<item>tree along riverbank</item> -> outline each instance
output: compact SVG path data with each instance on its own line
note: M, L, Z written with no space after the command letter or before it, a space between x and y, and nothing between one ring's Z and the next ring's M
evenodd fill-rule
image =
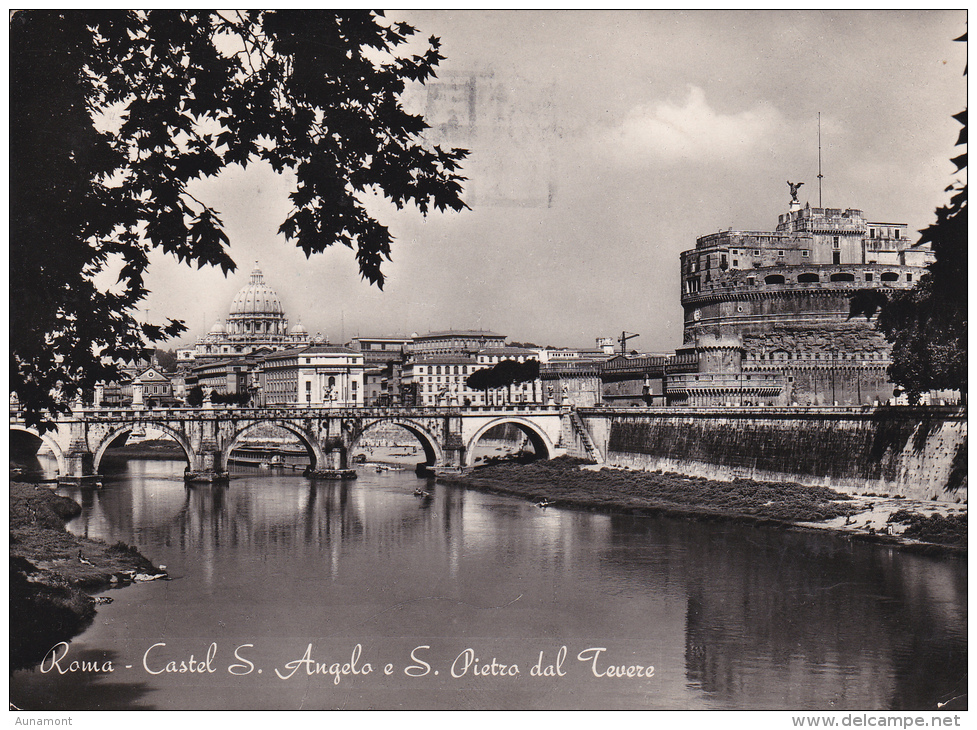
M95 616L97 603L112 600L108 598L95 598L90 594L106 587L167 577L165 572L153 564L133 547L120 542L110 546L103 542L75 536L65 529L65 523L82 511L77 503L36 484L11 482L9 503L10 549L10 664L12 670L36 666L56 642L69 640L89 626Z
M778 526L832 530L864 539L929 553L966 552L967 528L966 505L916 502L899 498L848 495L825 487L812 487L789 483L771 483L742 479L725 482L667 473L591 467L587 462L565 456L553 460L522 463L511 461L482 466L466 474L438 476L440 482L521 497L547 507L562 507L630 514L664 515L705 520L731 520Z

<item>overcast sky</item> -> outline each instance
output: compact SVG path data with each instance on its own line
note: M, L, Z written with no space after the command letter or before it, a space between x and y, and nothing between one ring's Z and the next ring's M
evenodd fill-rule
M928 225L954 177L951 163L959 126L950 116L966 108L966 44L952 42L966 31L964 11L791 12L663 11L394 11L387 15L442 39L443 61L438 83L410 93L408 107L429 115L431 141L470 148L468 196L471 211L428 216L375 203L372 207L396 237L383 293L359 278L351 251L339 245L309 260L276 232L287 213L290 182L260 165L230 170L199 188L221 212L239 271L226 278L217 271L189 269L158 256L147 282L153 293L147 301L150 319L173 316L185 320L190 332L169 346L191 343L224 316L257 260L291 320L340 343L354 336L487 328L515 340L560 346L592 346L596 337L640 333L628 347L662 353L681 344L679 253L694 246L696 237L723 229L772 230L791 198L785 181L804 181L799 200L818 206L818 112L821 116L824 207L860 208L871 221L906 222L913 231Z

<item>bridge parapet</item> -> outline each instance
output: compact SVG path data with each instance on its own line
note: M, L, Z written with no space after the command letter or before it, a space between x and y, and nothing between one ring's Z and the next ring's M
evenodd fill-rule
M485 415L498 414L550 414L560 412L561 406L545 404L507 404L463 407L426 406L408 407L385 406L381 407L329 408L314 407L262 408L164 408L143 409L123 408L84 408L73 411L71 415L59 417L57 422L84 421L127 421L138 422L180 420L255 420L306 418L393 417L431 417L473 414ZM20 412L10 411L10 423L23 423L23 418Z

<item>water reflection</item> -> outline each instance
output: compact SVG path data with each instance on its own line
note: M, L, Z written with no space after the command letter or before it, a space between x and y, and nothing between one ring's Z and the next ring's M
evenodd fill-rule
M144 681L124 681L132 673L125 671L119 652L72 648L64 663L66 672L71 660L105 667L107 663L112 667L112 672L79 672L71 674L71 681L65 681L65 677L47 661L44 672L40 668L16 673L11 682L11 701L17 708L41 711L54 711L68 708L81 711L132 710L151 710L158 709L145 700L154 690Z
M78 644L137 653L161 638L176 647L248 641L269 668L313 642L322 653L340 657L358 643L374 661L406 659L417 645L430 646L430 665L446 667L468 646L486 661L497 655L519 663L526 675L542 651L549 658L564 644L569 654L569 678L507 682L439 676L421 684L402 676L351 679L345 706L403 708L610 708L935 709L936 703L966 693L966 561L926 558L824 535L726 524L540 509L519 500L432 484L408 472L364 473L354 482L312 482L295 474L239 473L226 486L184 486L179 462L134 462L99 489L63 489L85 507L70 529L93 537L130 542L167 567L175 581L124 588ZM312 679L285 685L264 677L228 694L237 708L333 707L338 700ZM655 679L623 682L596 679L575 653L590 646L606 647L605 658L657 666ZM215 707L203 685L149 677L157 707ZM30 697L53 692L51 680L18 675L13 685ZM433 495L427 500L413 496L418 485Z
M762 528L619 517L612 519L613 539L604 559L613 569L656 590L682 589L687 597L685 652L688 681L724 706L746 709L787 707L929 709L966 692L967 573L965 560L916 556L835 536ZM639 535L658 548L645 561L635 562L631 546Z

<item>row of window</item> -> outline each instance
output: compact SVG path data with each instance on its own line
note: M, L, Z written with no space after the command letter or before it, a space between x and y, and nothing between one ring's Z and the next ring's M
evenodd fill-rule
M856 282L856 276L848 272L836 272L829 275L828 282ZM821 283L820 274L809 272L797 275L796 283ZM784 275L778 274L770 274L763 279L763 283L767 285L782 285L788 283ZM695 293L700 291L701 285L699 277L691 277L685 281L686 293ZM879 278L879 282L892 283L899 281L900 275L896 272L882 272ZM869 283L874 282L874 272L863 272L863 280ZM750 276L746 278L746 286L755 286L757 282L756 277ZM905 280L908 284L914 281L913 272L906 272ZM726 287L730 284L721 284Z
M420 384L419 390L427 392L440 392L443 388L447 387L448 383L442 384L433 384L429 383L427 384ZM521 384L513 384L510 389L514 392L521 390L524 391L528 391L531 386L526 383ZM508 387L493 389L491 390L498 392L508 391L510 387ZM467 388L463 391L467 394L478 391L472 391Z
M807 360L886 360L886 354L879 352L822 353L800 352L786 352L780 351L767 353L749 353L746 359L764 361Z
M360 346L363 351L375 350L386 351L388 347L386 343L361 343ZM402 350L402 346L397 344L391 344L391 349L398 352ZM375 346L379 344L379 347Z
M297 389L297 380L292 380L290 381L275 381L266 383L266 390L270 392L295 392Z
M832 282L853 282L857 279L854 274L847 272L836 272L829 275L828 280ZM820 276L815 273L810 272L797 275L797 283L817 283L821 281ZM764 284L786 284L785 276L779 274L773 274L764 278ZM883 282L895 282L899 280L899 274L895 272L883 272L878 279ZM864 282L874 282L874 272L863 272ZM907 282L913 282L913 274L910 272L905 275ZM747 277L747 284L755 283L754 277Z
M711 267L711 255L706 254L704 261L696 260L692 260L692 273L696 273L702 270L708 271ZM810 258L810 251L807 249L800 249L801 258ZM720 266L725 267L727 263L727 258L726 254L720 254ZM732 261L732 266L737 269L740 265L740 260L735 257ZM786 250L777 250L777 257L782 258L786 256ZM753 250L753 256L758 257L762 254L760 248ZM730 254L735 256L740 254L739 249L731 249ZM742 255L749 255L749 250L743 250Z
M507 395L499 394L486 396L480 393L474 394L465 394L463 397L466 402L471 405L499 405L509 403L527 403L532 402L531 398L523 394L513 394L511 401ZM419 404L426 406L443 405L446 400L446 396L437 394L430 395L424 394L419 397Z
M730 249L730 255L739 255L741 252L743 256L751 254L749 249L743 249L742 252L738 249ZM810 250L806 249L799 249L802 257L809 257ZM761 249L752 249L752 256L761 256ZM786 250L777 250L777 257L783 257L786 255ZM835 241L837 241L838 237L835 237ZM734 261L734 266L738 264Z
M450 366L445 364L444 369L444 374L448 375L452 374L452 366L454 375L467 375L469 366L465 365L460 366L458 365ZM442 375L442 366L420 366L416 369L420 375L431 374ZM474 373L474 366L472 369Z

